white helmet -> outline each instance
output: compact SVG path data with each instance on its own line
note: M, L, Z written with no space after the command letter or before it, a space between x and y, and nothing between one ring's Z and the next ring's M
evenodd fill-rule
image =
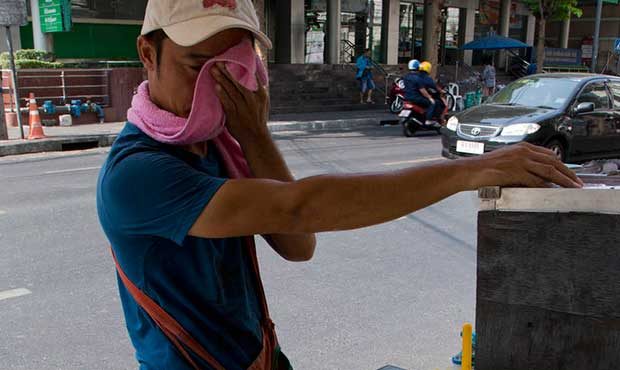
M414 71L415 71L419 70L420 64L419 60L415 59L413 59L409 61L408 65L408 69Z

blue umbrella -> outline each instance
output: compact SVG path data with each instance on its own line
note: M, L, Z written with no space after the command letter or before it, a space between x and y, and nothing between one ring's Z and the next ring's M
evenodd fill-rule
M468 50L495 50L508 49L523 48L527 48L532 47L527 44L515 39L497 35L493 35L475 40L463 45L461 49Z

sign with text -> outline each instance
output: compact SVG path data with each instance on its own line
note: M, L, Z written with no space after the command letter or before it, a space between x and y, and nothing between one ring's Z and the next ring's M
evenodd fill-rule
M27 19L26 0L2 0L0 3L0 26L22 26L28 23Z
M72 26L71 11L71 5L70 0L39 0L39 9L41 24L41 29L43 33L56 32L63 32L70 31Z

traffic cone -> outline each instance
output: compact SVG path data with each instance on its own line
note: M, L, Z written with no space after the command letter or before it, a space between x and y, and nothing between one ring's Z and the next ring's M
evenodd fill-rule
M34 94L35 93L30 93L29 98L29 132L28 139L31 140L45 138L45 136L42 125L40 115Z

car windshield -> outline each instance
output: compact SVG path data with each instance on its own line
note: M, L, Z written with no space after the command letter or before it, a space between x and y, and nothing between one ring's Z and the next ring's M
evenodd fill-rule
M488 101L489 104L506 105L516 105L554 109L560 108L571 96L579 81L579 79L563 78L530 77L532 78L523 78L511 83L501 90Z

